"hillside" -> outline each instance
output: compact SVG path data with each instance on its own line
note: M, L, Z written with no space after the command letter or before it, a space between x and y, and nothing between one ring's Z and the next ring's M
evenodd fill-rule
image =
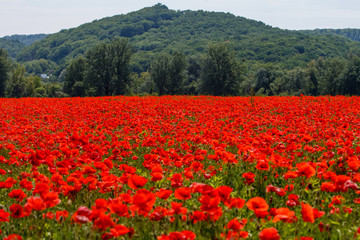
M16 40L0 38L0 48L6 49L10 57L15 58L20 51L21 50L26 46L18 40Z
M347 28L349 29L324 29L306 30L302 32L307 33L313 35L332 35L341 36L349 39L353 41L356 41L360 42L360 29L353 29Z
M22 34L14 34L16 35L7 36L3 37L3 39L16 40L20 41L23 45L28 46L35 42L43 39L47 37L45 36L48 36L48 34L32 34L28 35Z
M48 35L46 34L39 34L21 35L17 34L15 35L7 36L0 38L0 48L6 49L12 58L16 58L17 55L20 51L21 50L27 46L29 46L35 42L43 39Z
M139 72L145 70L153 56L162 51L181 50L188 54L203 53L209 43L214 42L228 42L237 53L239 59L250 61L282 63L286 68L293 68L297 66L303 66L311 60L320 57L344 57L351 48L360 49L360 43L356 42L334 35L313 35L298 31L283 30L265 25L264 23L235 16L229 13L198 11L174 11L161 4L157 5L126 14L109 17L79 26L79 27L61 31L55 34L48 35L45 39L35 42L31 45L22 49L17 56L18 60L24 62L43 58L44 59L53 61L63 68L69 60L83 54L91 47L100 41L106 41L117 36L129 37L136 53L134 59L134 69Z

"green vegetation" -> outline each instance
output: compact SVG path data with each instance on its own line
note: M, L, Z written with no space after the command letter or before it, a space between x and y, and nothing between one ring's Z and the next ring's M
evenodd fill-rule
M324 29L309 31L292 31L273 28L261 22L235 16L229 13L221 13L201 11L174 11L160 4L127 14L105 18L54 34L25 35L16 35L0 39L0 48L6 48L9 56L13 59L6 76L2 81L6 86L0 89L6 96L94 96L134 94L139 95L155 94L162 95L184 94L239 95L327 95L335 95L339 94L356 95L360 94L360 80L359 59L360 53L359 30L355 29L332 30ZM15 61L19 62L26 70L18 72L22 77L12 77L20 67ZM39 84L31 78L46 74ZM21 91L11 91L17 85L21 86ZM25 90L29 87L33 90Z
M32 34L28 35L20 34L14 34L16 35L7 36L3 37L3 39L7 39L20 41L23 45L28 46L35 42L43 39L47 37L49 35L47 34Z
M39 59L51 60L64 68L70 60L84 54L100 41L107 41L119 36L129 38L136 54L133 60L134 70L139 73L147 70L151 59L158 53L176 50L181 51L188 55L205 52L209 43L226 42L236 51L237 58L252 61L279 63L290 69L299 66L305 66L307 62L320 57L344 57L349 50L353 48L360 49L360 44L338 36L316 36L296 31L283 30L271 27L257 21L235 16L229 13L223 13L200 11L174 11L160 4L151 7L142 9L128 14L105 18L54 34L49 35L45 39L36 42L25 48L18 54L17 59L24 62Z
M179 52L175 52L171 55L167 53L163 53L153 60L151 66L151 77L156 85L158 89L159 95L170 95L181 94L183 90L185 75L186 62L184 53Z
M117 38L108 43L100 43L88 51L85 58L79 57L71 62L67 69L64 85L64 91L71 96L82 96L87 95L96 96L123 95L129 92L130 76L129 62L132 54L131 47L127 38Z
M11 58L15 58L19 51L25 47L20 41L16 40L9 40L2 38L0 38L0 49L6 49Z
M201 80L200 83L200 89L201 93L205 94L218 96L231 95L238 95L240 89L239 85L241 81L241 69L239 64L236 60L233 53L229 50L227 45L222 44L220 45L216 45L210 46L207 53L203 63Z
M9 64L8 56L6 51L0 48L0 97L5 97L5 85L8 79L8 74L10 69Z
M360 29L353 29L347 28L349 29L320 29L301 31L312 35L336 35L344 37L354 41L360 41Z
M46 34L32 34L30 35L16 35L6 36L2 38L0 38L0 48L6 49L7 50L10 57L15 58L20 51L27 46L29 46L35 42L43 39L48 35Z

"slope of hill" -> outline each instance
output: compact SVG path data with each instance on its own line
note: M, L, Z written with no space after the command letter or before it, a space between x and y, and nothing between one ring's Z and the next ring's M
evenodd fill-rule
M19 41L26 46L28 46L35 42L43 39L47 37L45 36L48 36L48 34L32 34L28 35L22 34L14 34L16 35L6 36L2 38L4 39L17 40Z
M22 49L16 59L24 62L43 58L55 62L64 67L68 61L83 53L100 41L107 41L117 36L129 37L136 53L133 64L138 65L139 72L145 70L153 56L159 52L164 51L180 50L188 54L202 53L210 42L228 42L235 51L240 59L257 61L282 63L285 67L290 68L303 65L311 60L320 57L344 57L351 48L360 49L360 43L356 42L334 35L313 35L297 31L282 30L277 28L273 28L257 21L235 16L229 13L198 11L174 11L161 4L146 8L128 14L109 17L79 26L79 27L61 31L55 34L51 34L44 39Z
M29 35L16 35L6 36L2 38L0 38L0 48L6 49L9 54L12 58L16 58L17 55L24 47L29 46L33 43L40 40L44 39L47 35L48 34L33 34Z
M15 58L16 58L16 56L19 52L21 50L25 47L23 43L22 43L18 40L16 40L0 38L0 48L6 49L10 57Z
M357 41L360 42L360 29L354 29L349 28L345 29L324 29L306 30L301 32L307 33L313 35L335 35L344 37L349 39L353 41Z

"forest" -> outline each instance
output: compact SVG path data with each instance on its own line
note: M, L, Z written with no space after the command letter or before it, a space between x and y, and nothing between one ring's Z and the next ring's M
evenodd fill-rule
M201 94L221 96L254 95L264 96L281 95L360 95L360 29L321 29L302 31L283 30L269 26L264 23L226 13L199 11L177 11L168 9L165 5L158 4L131 13L104 18L53 34L16 35L0 38L0 97L55 97L80 96L143 95L197 95Z

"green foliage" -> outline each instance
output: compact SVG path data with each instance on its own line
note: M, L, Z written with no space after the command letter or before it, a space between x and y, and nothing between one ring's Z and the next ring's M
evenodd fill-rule
M15 64L12 68L9 80L6 85L6 96L9 97L13 98L30 97L37 97L35 96L42 97L47 96L46 91L42 85L40 77L36 76L32 76L26 77L25 76L26 71L24 66L17 64Z
M155 83L158 89L159 93L159 95L163 95L168 93L169 92L168 88L167 88L169 84L171 79L170 72L171 65L170 63L171 59L171 55L167 53L162 53L157 56L157 58L152 61L150 69L151 71L151 77Z
M312 35L336 35L344 37L350 39L354 41L360 41L360 29L354 29L349 28L345 29L323 29L307 30L302 32L305 32Z
M8 75L10 68L10 64L7 53L4 49L0 48L0 97L5 97L5 86L6 82L8 79Z
M63 91L71 96L78 96L93 95L98 96L123 95L129 92L130 80L131 82L129 64L132 53L131 47L128 38L115 38L109 43L103 42L95 46L88 51L85 58L81 56L72 61L66 69L64 86Z
M71 96L85 96L85 85L84 87L85 72L87 67L86 64L86 59L83 57L79 57L71 61L70 65L66 68L65 79L63 89L63 91Z
M211 45L208 49L208 51L203 63L200 86L200 93L218 96L235 95L239 95L239 88L241 80L241 73L242 75L240 64L236 60L233 52L229 51L228 45L222 44L215 45Z
M35 42L43 39L47 37L49 35L47 34L32 34L28 35L20 34L14 34L16 35L7 36L3 37L3 39L14 40L21 42L23 45L28 46Z
M115 76L112 82L113 92L114 95L123 95L129 91L128 89L130 82L130 69L129 64L132 53L131 47L128 38L116 38L111 41L110 45L112 57L112 64L114 68L114 74Z
M35 42L21 51L16 58L20 61L29 61L42 58L53 61L63 67L70 61L93 47L100 41L110 40L116 37L129 37L137 56L133 60L133 70L139 73L147 70L151 59L160 52L171 52L175 49L189 55L204 53L209 42L227 42L236 52L236 58L264 62L280 63L289 70L298 66L305 67L307 62L320 57L344 57L350 49L360 49L360 44L335 35L312 35L304 32L283 30L265 25L264 23L235 16L229 13L221 13L201 11L179 11L169 10L165 5L157 4L157 5L127 14L104 18L70 29L49 35L44 39Z
M15 58L18 52L25 47L21 42L17 40L13 40L9 39L0 38L0 49L6 49L10 57Z
M156 85L158 89L160 95L172 95L181 94L184 82L185 76L186 62L185 55L182 53L177 51L171 54L165 53L161 53L152 61L151 66L151 77Z
M342 72L345 66L345 61L341 59L337 58L332 58L334 59L325 59L327 60L319 59L317 62L317 73L319 80L319 87L320 85L319 93L322 95L335 95L340 94L341 84L341 78Z
M36 75L45 74L45 73L49 75L54 73L57 67L55 63L49 60L41 59L37 60L35 60L23 63L25 64L22 65L24 65L27 72L27 73Z
M201 11L174 11L161 4L146 8L127 14L105 18L54 34L24 35L16 35L0 38L0 46L8 50L10 57L17 58L26 68L22 78L15 77L7 84L8 96L94 96L136 94L174 94L255 95L334 95L341 94L360 95L360 46L359 29L319 29L311 31L292 31L273 28L261 22L235 16L229 13L221 13ZM10 69L4 62L8 62L7 57L0 57L0 96L4 96L5 83ZM50 76L49 83L33 88L27 78L45 73ZM206 48L210 41L216 45Z
M346 63L341 76L341 84L342 90L341 94L355 95L359 95L360 93L360 57L355 55L351 55L349 59Z
M155 83L151 77L151 74L148 72L142 72L141 74L133 73L131 77L132 79L130 88L131 90L131 94L140 95L154 95L157 90L156 88L156 84Z
M43 39L48 35L44 34L35 34L31 35L16 35L6 36L2 38L0 38L0 48L6 49L10 57L15 59L17 55L21 50L27 46L29 46L36 41L38 41Z
M100 43L93 48L88 51L86 56L88 64L88 69L86 79L87 83L90 87L95 96L105 96L112 95L111 83L114 73L114 69L112 63L113 59L111 57L112 54L109 45L106 43Z

